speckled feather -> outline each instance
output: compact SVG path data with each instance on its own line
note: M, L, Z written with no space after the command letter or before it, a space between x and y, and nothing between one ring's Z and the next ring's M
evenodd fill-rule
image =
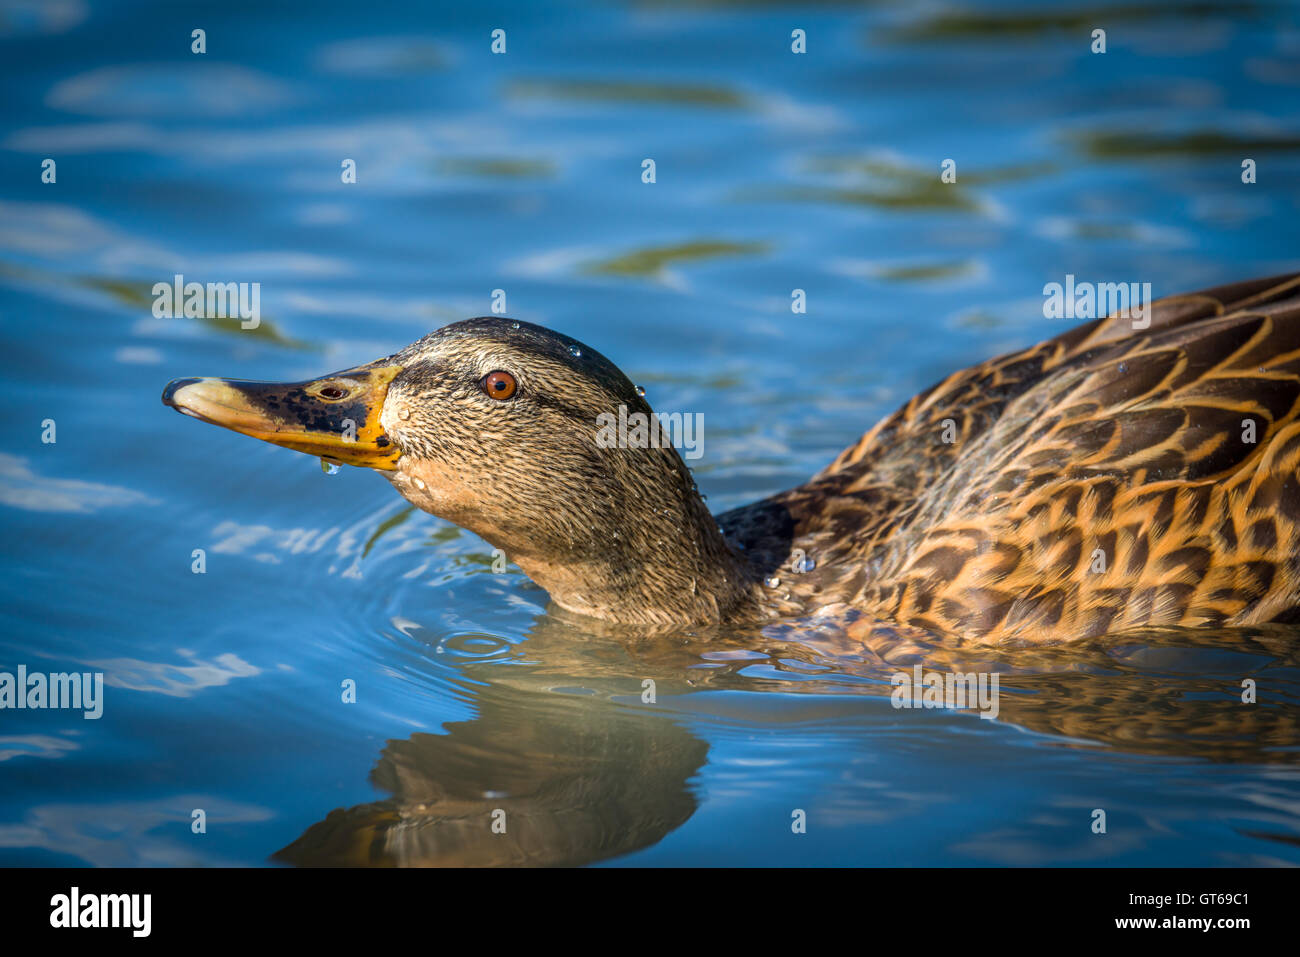
M807 484L720 517L731 538L761 565L788 569L766 600L787 613L856 612L982 642L1069 640L1143 626L1224 626L1295 620L1300 598L1300 275L1246 282L1155 302L1149 328L1136 330L1125 314L1086 324L1038 345L953 374L878 424ZM799 549L818 562L811 573L787 573Z

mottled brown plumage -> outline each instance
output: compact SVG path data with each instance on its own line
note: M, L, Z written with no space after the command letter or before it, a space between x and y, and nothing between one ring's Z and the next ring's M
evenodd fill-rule
M282 444L380 469L410 502L470 529L506 552L564 608L603 619L663 629L710 622L755 623L786 617L817 622L881 619L982 643L1065 641L1138 627L1248 625L1300 618L1300 275L1237 284L1155 302L1146 329L1126 314L1099 320L1022 351L955 373L881 422L807 484L711 519L678 453L670 448L603 448L596 439L600 414L651 411L625 376L603 356L573 339L526 323L484 317L445 327L385 360L325 379L278 388L200 379L172 383L163 399L189 413ZM329 401L366 409L364 448L337 443ZM499 369L518 379L518 391L502 402L484 392L485 376ZM297 410L315 400L308 429Z
M814 574L790 577L792 597L811 610L831 599L884 619L988 642L1068 640L1142 626L1218 626L1294 620L1300 600L1300 417L1300 276L1248 282L1156 302L1148 329L1135 331L1127 314L1096 321L1037 345L954 374L881 422L808 484L727 516L722 521L765 550L801 549L819 561ZM777 532L754 536L755 515Z

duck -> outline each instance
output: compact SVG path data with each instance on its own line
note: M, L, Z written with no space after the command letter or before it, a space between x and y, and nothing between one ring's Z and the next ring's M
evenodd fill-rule
M377 470L412 505L471 531L504 554L568 613L657 634L707 626L761 627L774 622L879 621L979 645L1059 643L1145 628L1231 628L1300 620L1300 272L1166 297L1080 325L1045 341L953 373L885 417L804 484L714 516L643 393L613 362L586 344L543 326L499 316L471 318L439 328L386 358L309 381L274 383L210 377L174 379L163 390L162 401L183 414L336 464ZM601 441L611 416L650 422L642 441Z

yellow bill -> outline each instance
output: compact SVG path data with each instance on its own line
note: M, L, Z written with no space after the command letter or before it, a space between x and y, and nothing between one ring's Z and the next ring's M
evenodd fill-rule
M338 463L387 470L394 469L401 453L383 430L381 418L389 384L403 367L382 361L313 380L293 383L270 383L217 378L187 378L170 381L162 395L162 402L190 416L278 445Z

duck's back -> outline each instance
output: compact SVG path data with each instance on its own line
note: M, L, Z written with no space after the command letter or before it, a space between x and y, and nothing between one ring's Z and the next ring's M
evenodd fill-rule
M786 543L817 561L815 571L789 579L804 606L843 602L883 618L983 640L1064 640L1146 625L1243 625L1291 619L1300 598L1300 274L1247 282L1157 301L1149 309L1149 327L1124 314L1099 320L1024 350L954 374L882 421L808 484L760 504L765 514L785 513Z

